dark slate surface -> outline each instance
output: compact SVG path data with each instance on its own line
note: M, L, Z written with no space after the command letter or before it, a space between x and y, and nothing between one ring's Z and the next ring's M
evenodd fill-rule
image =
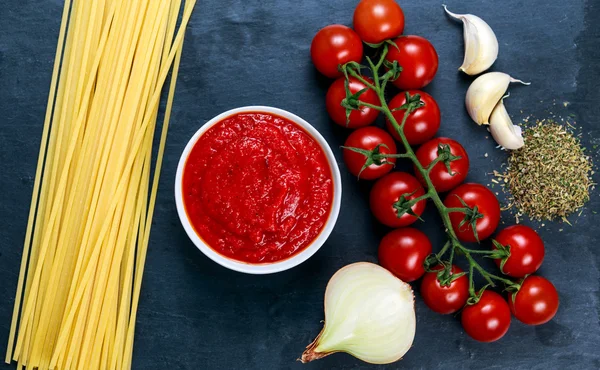
M345 369L369 367L348 355L338 354L304 367L295 360L321 328L323 291L329 278L338 268L356 261L375 261L378 242L386 230L375 223L367 207L368 185L360 184L345 171L339 150L335 150L342 172L344 189L341 216L328 242L313 258L295 269L272 276L248 276L223 269L202 255L187 238L177 218L172 188L178 158L189 137L207 120L230 108L255 104L272 105L297 113L317 127L334 149L343 143L347 132L333 125L325 112L324 97L329 82L316 74L309 60L309 44L317 29L331 23L350 24L355 1L203 0L197 5L187 36L154 222L138 318L133 367L137 369ZM599 202L596 194L573 226L549 222L540 231L547 245L547 258L539 273L552 279L561 294L561 308L553 321L541 327L528 327L514 320L508 334L496 344L481 344L470 339L461 329L458 318L436 315L425 307L417 293L418 328L413 348L401 362L381 368L429 369L464 368L550 369L563 368L591 369L600 367L600 251L598 247ZM449 0L448 5L455 12L469 12L484 17L496 32L500 42L500 58L492 68L532 82L530 87L514 87L506 106L517 119L530 114L539 117L574 114L582 128L583 140L595 157L594 145L599 143L600 5L597 0L577 1L546 0L468 1ZM3 0L0 12L0 310L0 350L4 352L17 277L62 4L62 0ZM470 79L457 73L463 50L461 26L445 17L439 1L402 1L407 20L406 33L426 36L436 46L441 62L436 80L425 89L438 100L444 119L439 135L454 137L465 145L473 163L468 180L489 183L489 172L499 167L506 157L486 136L486 132L469 121L462 102ZM432 206L425 214L427 222L419 225L438 247L443 235ZM513 222L507 212L503 220Z

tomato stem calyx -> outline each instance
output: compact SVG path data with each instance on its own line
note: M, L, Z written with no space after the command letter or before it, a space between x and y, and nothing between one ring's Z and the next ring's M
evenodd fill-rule
M409 115L418 109L424 106L425 104L421 99L420 94L410 95L409 92L406 92L406 102L397 109L401 110L405 110L405 116ZM401 126L403 126L406 120L404 118Z
M413 199L407 199L415 194L416 190L411 193L407 194L402 194L398 200L393 205L393 207L396 211L398 218L401 218L404 214L408 214L417 218L422 221L423 221L421 217L415 213L412 209L416 204L428 198L429 197L428 193Z
M349 85L349 81L347 78L344 83L346 94L346 98L343 99L340 105L346 109L346 126L348 127L350 120L350 116L353 110L360 110L359 97L369 89L369 87L365 87L365 88L353 94L350 89Z
M451 170L451 162L458 160L462 158L461 156L457 156L451 153L450 144L439 144L438 147L438 153L437 151L438 157L435 159L443 162L446 167L447 171L450 176L454 176L458 173ZM432 169L434 165L429 164L428 171Z
M390 40L386 40L385 43L394 47L399 51L400 51L400 49L396 43L391 39Z
M441 286L446 287L451 286L452 282L467 274L466 272L452 273L452 263L442 263L443 269L437 270L437 278Z
M478 303L482 296L484 292L490 285L491 284L486 284L477 292L475 292L473 287L470 284L469 292L470 290L470 296L468 300L467 301L467 305L474 305Z
M480 213L477 206L470 208L466 202L462 198L457 195L457 197L461 203L464 207L462 212L464 213L464 218L459 224L459 229L463 227L464 225L468 223L472 230L477 243L480 243L476 227L478 220L483 218L485 216L481 213Z
M389 70L382 76L382 80L387 81L393 81L399 78L401 71L402 73L402 68L395 59L392 63L386 60L385 59L384 66Z
M362 172L371 165L375 165L379 166L384 165L390 165L394 166L396 164L386 159L389 158L393 158L389 155L381 152L381 147L388 149L390 148L385 144L378 144L376 147L370 150L361 149L361 148L341 146L341 148L349 150L364 155L366 158L365 164L362 167L358 175L359 180Z
M345 64L339 65L338 68L339 71L342 72L346 79L348 79L348 74L350 70L354 70L354 71L358 72L359 75L362 76L361 69L366 69L367 67L358 63L359 62L352 61Z
M499 268L504 274L504 266L511 255L510 249L510 245L503 245L494 239L491 240L493 244L496 249L492 251L492 253L485 257L495 259L499 259L501 260Z

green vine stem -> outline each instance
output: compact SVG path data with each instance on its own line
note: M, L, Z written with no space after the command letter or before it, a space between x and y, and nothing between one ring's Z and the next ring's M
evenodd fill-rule
M421 175L425 181L427 190L424 195L410 202L415 205L419 200L430 199L438 210L445 228L449 240L440 251L432 257L438 263L442 263L446 269L450 269L454 258L456 254L464 255L469 264L469 280L470 304L477 302L483 290L488 286L495 286L494 281L501 282L507 285L507 289L514 288L517 284L508 279L489 273L471 255L484 255L491 256L495 251L473 250L467 248L460 243L452 226L449 215L453 212L459 212L467 214L472 214L477 211L466 206L462 208L447 208L434 187L429 175L432 168L441 161L450 161L454 159L445 154L440 155L426 167L423 167L417 158L403 131L404 126L410 114L424 105L418 94L411 96L407 94L406 104L399 108L405 111L401 122L397 121L387 103L385 97L385 88L388 82L397 77L401 70L400 66L388 64L385 60L388 50L388 45L384 44L376 64L367 56L367 61L373 76L373 84L366 80L359 71L365 67L353 62L340 67L347 79L351 76L357 79L375 92L379 98L380 106L366 103L359 101L358 105L376 109L383 113L396 130L406 153L398 154L387 154L387 158L407 158L411 160L415 168ZM477 293L472 279L475 270L489 283ZM444 264L442 257L450 250L449 262ZM385 65L388 70L381 76L379 74L380 68ZM429 264L429 260L424 264L429 271Z

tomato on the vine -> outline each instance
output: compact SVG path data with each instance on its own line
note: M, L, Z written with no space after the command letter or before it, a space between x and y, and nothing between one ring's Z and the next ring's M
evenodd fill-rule
M503 337L509 329L511 320L511 313L508 304L501 295L493 291L485 290L482 294L477 303L465 306L462 312L461 321L463 327L469 336L478 341L483 342L491 342L496 341Z
M432 44L426 39L422 37L413 35L406 35L392 40L398 47L390 46L386 59L390 62L397 61L402 68L399 78L393 81L393 84L402 90L416 89L420 89L429 84L434 78L437 72L438 66L438 56L436 51Z
M363 55L363 45L361 40L357 33L349 27L338 24L333 24L325 27L317 32L311 43L311 58L317 70L324 75L330 78L335 78L344 75L338 70L338 66L352 61L360 63Z
M347 94L345 84L345 78L341 77L332 83L327 92L326 97L326 108L332 120L337 124L344 127L353 128L351 129L367 126L373 123L379 114L378 110L368 107L362 106L357 110L351 110L349 118L347 116L346 108L341 105L343 100L347 98ZM379 106L379 100L376 93L370 89L366 89L358 98L357 100ZM349 90L353 95L368 87L364 83L353 77L349 77L348 84ZM369 82L373 82L369 77L364 77Z
M428 255L432 253L432 246L428 237L423 232L410 227L393 230L387 234L382 240L379 246L378 254L379 262L383 267L387 269L400 279L406 282L411 282L420 278L425 272L423 264Z
M433 97L427 93L419 90L409 90L408 93L412 96L419 94L424 105L408 115L403 130L405 137L410 145L419 145L432 138L437 132L440 126L441 116L439 107ZM387 104L399 125L401 123L405 113L405 109L393 111L406 103L406 92L400 92ZM400 137L390 121L386 118L386 126L388 130L396 140L401 141Z
M467 183L459 186L449 193L445 198L444 205L449 208L465 208L464 202L471 210L468 215L462 212L451 212L449 215L452 226L459 240L467 242L474 242L486 239L494 232L498 225L500 220L500 205L495 195L486 187L480 184L472 183ZM476 236L472 226L473 222L476 226Z
M441 314L450 314L458 311L465 305L469 297L469 283L467 275L463 275L451 281L448 286L442 286L438 279L438 271L442 269L442 266L437 266L430 272L425 273L422 281L420 290L423 300L430 309ZM451 270L451 276L459 274L463 272L458 266L452 265Z
M520 278L533 273L538 270L542 263L545 255L545 250L543 242L539 235L532 229L524 225L514 225L504 229L495 237L495 241L503 247L509 247L508 251L510 254L503 264L501 259L495 259L496 264L500 267L502 272L508 276ZM492 249L498 249L495 245Z
M362 0L357 6L354 12L353 21L353 27L364 42L371 44L379 44L387 40L389 40L401 35L404 29L404 14L400 6L393 0Z
M438 157L438 150L440 145L449 147L450 153L456 158L449 162L450 168L450 173L445 164L440 161L431 169L429 177L437 192L446 192L451 190L463 182L468 174L470 161L466 151L462 145L453 139L441 137L435 138L421 145L416 152L417 159L424 168L428 167L430 163ZM426 187L425 179L415 167L415 172L420 182Z
M396 146L394 140L385 130L372 126L361 128L351 133L347 139L344 146L343 157L349 172L361 179L370 180L376 179L386 174L392 170L397 158L387 158L383 160L381 165L374 163L362 169L368 158L362 154L346 148L350 147L370 151L377 147L380 154L396 154Z
M528 277L522 282L519 290L513 298L513 294L509 294L508 298L510 309L514 316L520 321L529 325L538 325L543 324L551 320L555 315L558 310L559 304L559 298L557 290L551 282L544 278L539 276L534 275Z
M424 189L415 177L405 172L392 172L378 180L373 187L370 193L370 207L373 214L382 224L393 228L407 226L415 222L425 209L426 204L426 200L421 200L410 207L408 203L412 200L425 194Z

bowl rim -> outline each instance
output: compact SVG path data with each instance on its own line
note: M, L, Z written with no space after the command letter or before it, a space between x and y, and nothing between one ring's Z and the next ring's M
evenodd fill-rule
M298 116L288 111L278 108L267 106L254 105L241 107L228 110L214 117L201 126L186 144L178 163L175 181L175 197L178 216L188 236L198 249L209 258L220 265L231 270L249 274L269 274L288 270L304 262L317 252L329 237L336 223L340 210L342 191L341 177L338 164L328 143L323 137L310 123ZM333 183L333 200L328 219L318 236L306 247L302 251L283 260L272 263L258 264L245 263L231 259L217 252L206 244L195 231L188 218L183 201L182 186L183 171L189 155L192 149L203 134L216 124L229 117L237 114L250 112L265 113L276 115L292 121L301 127L319 144L325 155L331 170Z

